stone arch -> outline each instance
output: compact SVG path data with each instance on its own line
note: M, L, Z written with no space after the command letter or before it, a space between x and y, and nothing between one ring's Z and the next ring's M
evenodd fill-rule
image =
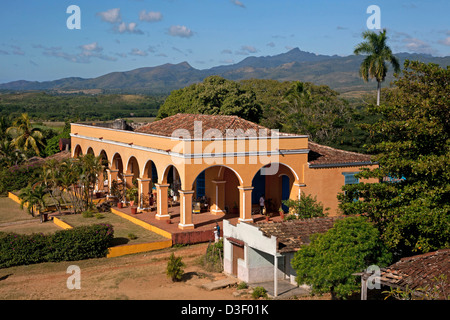
M126 168L125 171L125 178L127 187L132 187L134 183L133 182L134 180L137 184L137 178L139 178L140 174L140 170L138 161L137 161L136 157L132 156L130 156L127 162Z
M92 147L89 146L87 149L86 154L90 154L94 155L94 151Z
M73 153L73 157L76 158L77 158L83 155L82 149L80 145L78 143L73 150L74 150Z
M124 171L123 165L123 161L121 156L117 151L113 156L111 162L111 170L117 171L118 173L118 177L121 179L123 179L123 169Z
M162 184L168 184L169 186L173 191L175 196L179 196L178 192L182 187L182 182L181 177L179 173L179 171L175 165L171 164L167 166L166 167L161 178L160 179Z
M242 184L242 178L235 170L225 165L213 165L204 169L199 173L197 175L192 184L192 189L194 192L194 201L199 201L207 204L211 213L216 214L233 213L238 216L241 203L239 188Z
M262 167L257 171L253 177L252 182L253 191L252 194L252 205L259 205L259 198L264 195L266 210L272 213L277 213L281 207L285 210L287 209L282 206L282 201L290 198L294 198L295 191L294 188L294 184L298 179L298 174L288 165L280 162L275 164L278 165L276 172L272 170L265 170L274 163L269 164Z

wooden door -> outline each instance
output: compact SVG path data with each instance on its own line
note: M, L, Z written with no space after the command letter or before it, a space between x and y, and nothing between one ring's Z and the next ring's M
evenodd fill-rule
M232 274L235 276L237 276L238 270L238 259L243 259L244 261L244 247L239 245L233 244L232 250L233 254L233 265Z

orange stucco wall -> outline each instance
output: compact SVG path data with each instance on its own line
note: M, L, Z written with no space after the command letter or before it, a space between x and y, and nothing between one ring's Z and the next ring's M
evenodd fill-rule
M304 172L306 187L301 187L301 191L311 195L316 196L318 201L322 202L325 208L330 208L328 212L330 216L340 215L338 207L337 193L342 192L342 187L345 183L345 176L341 173L346 172L360 172L360 166L339 167L323 168L310 168L306 164ZM377 182L376 178L375 179L359 180L362 182ZM376 166L366 166L373 169Z

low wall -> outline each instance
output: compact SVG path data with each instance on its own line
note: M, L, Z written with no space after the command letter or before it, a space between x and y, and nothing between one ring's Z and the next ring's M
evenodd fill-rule
M124 255L137 253L150 251L168 248L172 246L172 240L168 240L164 241L155 242L130 245L126 245L114 247L110 247L108 252L107 258L110 258Z
M10 192L8 192L8 198L12 199L14 201L19 204L20 204L21 201L20 200L18 196Z
M56 217L53 217L53 223L60 227L61 228L66 230L68 229L72 229L73 227L65 222L64 222Z
M212 241L214 242L214 235L212 231L208 230L204 231L198 231L180 232L174 233L172 234L172 238L173 244L191 244L207 242Z

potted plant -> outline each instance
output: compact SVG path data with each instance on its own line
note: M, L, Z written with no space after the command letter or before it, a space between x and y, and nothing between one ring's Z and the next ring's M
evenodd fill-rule
M233 208L233 214L237 215L238 213L239 215L239 209L235 201Z
M133 206L138 200L138 189L136 187L132 187L132 188L127 189L127 197L130 201L130 205Z
M282 220L284 220L284 211L280 205L279 212L279 214Z
M137 207L131 207L130 210L131 210L131 214L137 214Z

